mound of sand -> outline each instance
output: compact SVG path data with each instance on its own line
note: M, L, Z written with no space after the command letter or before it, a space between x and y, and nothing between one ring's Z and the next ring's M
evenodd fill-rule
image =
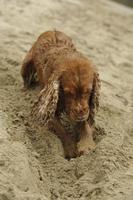
M25 0L21 1L15 0L4 0L0 2L0 200L85 200L133 200L133 126L133 80L132 76L133 72L133 45L132 41L133 37L133 11L129 9L106 0L57 0L53 1L35 0ZM44 31L55 28L62 31L71 36L76 44L77 48L93 60L94 63L99 69L102 82L101 99L101 107L96 119L96 126L97 134L96 139L97 145L96 150L91 152L87 155L68 161L64 159L62 146L59 139L51 133L42 128L37 129L30 127L29 120L29 115L33 101L38 93L38 89L23 92L20 74L21 63L26 53L39 34Z

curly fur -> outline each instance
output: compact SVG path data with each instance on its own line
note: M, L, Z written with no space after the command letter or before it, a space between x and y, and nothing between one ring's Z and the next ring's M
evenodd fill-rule
M89 139L87 139L93 141L91 136L92 132L90 128L94 123L95 114L98 109L99 105L99 97L100 81L99 76L96 70L88 59L75 49L71 39L63 33L58 31L48 31L40 35L40 36L29 51L24 59L22 67L21 72L24 82L24 87L29 88L38 81L42 88L37 100L34 105L32 112L32 114L42 125L46 126L56 118L58 121L54 126L59 122L58 127L56 131L57 134L65 144L66 148L66 140L70 140L66 128L63 129L62 113L66 113L66 115L69 119L69 123L74 123L76 138L76 145L78 141L78 145L75 147L80 146L80 153L82 154L84 151L80 144L83 143L84 139L87 135ZM78 126L83 127L80 134L75 127L80 127ZM75 157L68 150L68 157Z
M48 126L49 122L54 118L56 109L57 109L58 96L59 90L59 82L52 79L42 91L41 89L40 95L39 93L38 99L35 103L32 112L32 117L33 115L35 119L33 119L38 121L40 125Z

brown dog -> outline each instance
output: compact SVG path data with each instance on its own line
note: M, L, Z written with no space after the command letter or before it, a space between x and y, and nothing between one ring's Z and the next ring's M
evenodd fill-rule
M87 152L95 147L95 144L93 140L92 130L92 126L94 123L94 117L99 105L99 91L100 85L99 76L95 69L89 60L76 50L70 38L63 33L58 31L47 31L40 35L40 36L29 51L26 56L23 63L21 72L24 82L24 87L28 88L32 86L36 81L36 74L39 82L42 87L42 91L40 92L38 100L35 104L33 110L34 117L44 125L53 128L56 134L60 138L62 142L64 147L65 155L68 158L75 157Z

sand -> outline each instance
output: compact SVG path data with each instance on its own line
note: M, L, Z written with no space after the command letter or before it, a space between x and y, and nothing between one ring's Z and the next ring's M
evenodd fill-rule
M130 9L107 0L48 0L22 0L1 0L0 3L0 200L87 200L133 200L133 11ZM56 136L42 128L32 128L30 121L30 115L31 107L40 89L25 91L21 90L23 86L20 71L22 61L26 53L39 34L47 30L55 28L64 32L72 37L78 49L88 56L98 68L102 82L100 108L96 118L96 139L97 145L96 149L88 154L69 161L64 159L62 146L60 141Z

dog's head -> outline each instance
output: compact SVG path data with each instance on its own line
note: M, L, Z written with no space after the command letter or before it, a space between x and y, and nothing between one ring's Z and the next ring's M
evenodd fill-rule
M93 124L94 120L95 113L99 105L99 94L100 82L98 77L98 73L96 72L94 68L89 61L85 58L81 58L73 57L75 58L71 58L64 60L59 64L58 68L61 69L59 74L58 76L52 75L53 78L49 82L49 87L51 88L48 93L48 87L44 89L44 90L40 98L40 102L38 101L39 103L41 112L43 113L43 116L50 112L52 118L55 114L59 115L60 113L65 111L69 118L74 121L77 122L82 121L89 120L90 124ZM42 108L45 103L46 105L46 101L48 103L46 107L45 105L45 110L42 112ZM44 117L47 118L49 117Z
M99 105L99 99L98 101L99 95L99 90L100 84L98 76L98 74L94 68L88 60L84 58L75 58L73 59L69 59L69 61L64 62L67 66L63 68L65 69L62 73L59 79L60 88L59 95L59 107L57 107L57 109L61 106L62 110L66 110L65 111L70 119L77 122L82 121L89 119L90 123L92 124L94 120L95 111L96 111Z
M93 78L94 74L92 70L92 69L86 65L86 63L82 63L82 65L78 63L71 63L71 66L65 71L63 73L60 80L61 91L63 92L64 108L68 116L74 121L83 121L87 119L89 115L90 110L88 102L89 98L90 98L93 87Z

